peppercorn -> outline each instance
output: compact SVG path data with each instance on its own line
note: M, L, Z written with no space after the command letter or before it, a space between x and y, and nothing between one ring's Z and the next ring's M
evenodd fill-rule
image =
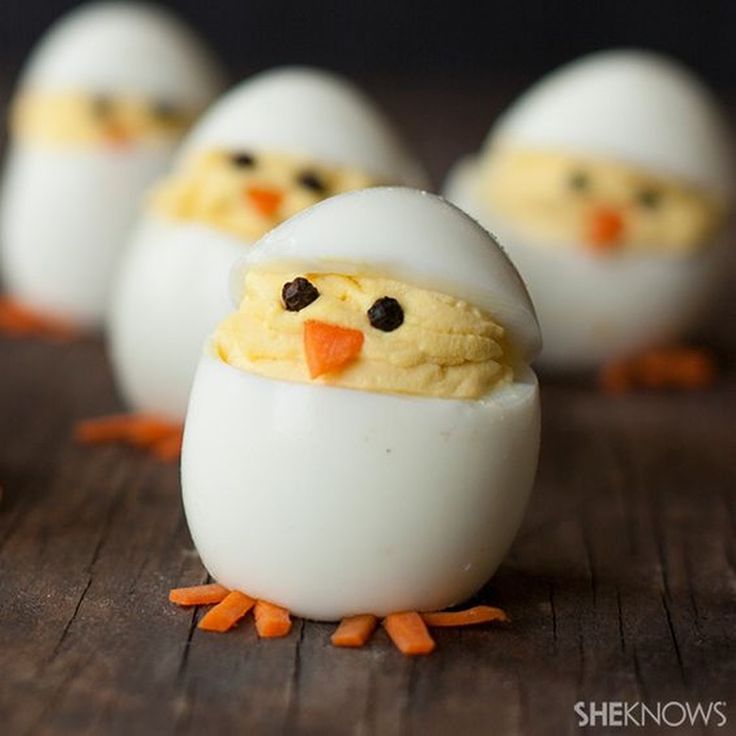
M368 311L369 320L372 326L386 332L390 332L396 329L402 325L404 320L404 312L399 302L391 297L385 296L375 301Z
M285 284L282 289L282 300L284 305L287 310L297 312L306 307L317 299L320 294L316 287L308 280L302 277L298 277L292 281Z

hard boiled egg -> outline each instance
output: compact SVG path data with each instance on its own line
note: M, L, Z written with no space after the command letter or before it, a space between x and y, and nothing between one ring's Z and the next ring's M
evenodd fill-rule
M731 140L715 102L702 83L675 62L652 53L613 50L581 59L544 78L514 103L491 130L481 153L458 164L449 176L445 194L498 234L529 286L540 319L545 345L541 361L559 369L587 368L680 338L694 324L712 295L722 261L724 226L730 213L733 191Z
M327 72L304 68L289 68L265 72L235 87L213 107L191 133L173 170L155 191L121 270L109 322L113 364L122 393L132 408L179 420L183 419L191 383L204 339L229 309L225 286L232 263L273 226L308 206L337 193L381 183L423 184L424 175L375 106L349 83Z
M58 21L40 42L21 77L12 105L9 150L5 167L1 208L2 262L5 283L12 296L29 307L84 327L97 326L105 312L115 263L147 186L163 171L184 131L221 88L221 74L212 58L196 37L171 14L153 6L122 3L102 3L83 6Z
M232 283L238 310L219 325L200 360L187 415L182 461L183 502L192 536L205 566L217 582L310 618L330 621L354 614L437 610L462 601L478 590L496 570L520 526L534 478L539 444L538 385L529 365L540 345L534 311L517 272L493 238L469 217L439 197L405 188L376 188L336 196L285 222L263 238L234 269Z

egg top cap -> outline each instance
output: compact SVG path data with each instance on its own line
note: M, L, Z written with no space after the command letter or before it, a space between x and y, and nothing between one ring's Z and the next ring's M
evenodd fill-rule
M330 272L354 276L383 276L447 294L485 310L506 329L509 340L524 361L530 362L541 348L540 333L533 306L519 274L495 239L468 215L438 196L412 189L397 187L380 187L338 195L308 209L277 227L255 244L233 269L231 283L235 303L240 304L246 272L253 268L269 270L286 267L307 272Z
M53 92L69 90L110 93L127 93L162 99L198 109L204 107L222 88L224 79L221 69L199 38L175 16L158 7L134 3L103 2L83 6L65 16L50 29L39 43L21 80L21 87Z
M264 72L236 86L212 107L184 143L183 157L214 147L267 149L311 156L320 161L338 166L355 167L391 183L424 186L426 182L424 171L409 154L389 123L371 101L346 80L325 71L301 67L292 67Z
M651 52L619 50L596 53L573 62L544 78L519 98L499 120L490 133L486 146L500 141L527 146L564 149L613 158L650 169L656 173L674 176L729 199L734 191L732 150L730 136L715 99L701 82L677 62Z

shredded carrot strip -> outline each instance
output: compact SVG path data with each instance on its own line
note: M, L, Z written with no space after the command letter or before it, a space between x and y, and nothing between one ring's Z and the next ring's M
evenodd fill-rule
M140 414L116 414L82 421L78 423L76 430L76 437L81 443L91 444L122 441L141 447L149 446L172 436L178 429L174 424L150 415Z
M207 612L203 618L199 621L198 628L210 631L225 632L234 626L255 604L255 600L238 591L230 591L223 600Z
M507 615L502 609L489 606L480 605L463 611L447 612L434 612L421 614L423 621L430 627L453 627L470 625L495 621L500 621L505 622L509 620Z
M0 299L0 329L12 336L40 336L65 341L72 339L78 335L78 331L71 325L61 320L35 312L6 297Z
M281 607L258 599L256 604L254 613L257 632L260 637L265 638L274 638L286 636L290 632L291 626L291 622L290 615L287 609Z
M336 630L331 637L331 641L334 646L341 647L361 647L365 645L371 637L377 625L377 618L369 614L365 614L344 618L341 622Z
M678 389L696 389L705 387L713 383L716 375L716 363L712 355L704 350L689 348L665 348L651 350L634 358L613 363L607 366L600 372L600 386L609 393L622 393L637 386L654 389L674 388Z
M435 644L421 616L415 612L405 612L388 615L384 620L383 625L394 644L403 653L409 655L429 654L434 650Z
M174 603L181 606L194 606L220 603L229 593L228 589L218 584L206 584L197 586L187 587L172 589L169 594L169 600Z
M172 461L177 459L181 456L182 438L182 432L177 433L169 436L153 445L152 450L155 456L164 461Z

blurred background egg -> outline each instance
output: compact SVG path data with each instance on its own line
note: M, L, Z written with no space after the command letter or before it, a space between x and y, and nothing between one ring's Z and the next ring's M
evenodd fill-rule
M713 296L724 257L724 228L730 218L734 187L731 136L709 91L686 69L666 57L644 51L609 51L586 56L549 75L520 97L494 125L480 153L457 164L447 179L444 192L498 235L529 286L541 323L545 346L540 361L549 367L568 370L588 368L681 338L694 325Z
M166 10L135 3L102 3L82 6L60 19L40 41L20 78L11 109L10 142L5 165L1 211L2 265L5 284L11 296L26 306L86 328L97 326L104 316L115 265L145 190L164 170L180 138L199 113L222 88L223 78L217 63L191 31Z
M424 173L374 104L349 82L330 73L308 68L286 68L265 72L236 86L213 106L189 136L171 173L158 185L122 265L109 319L110 350L117 380L125 400L133 409L151 412L176 421L182 421L193 376L205 337L230 309L226 287L230 267L246 248L278 223L328 196L377 184L424 184Z
M403 288L405 324L378 327L364 312L352 314L351 326L365 336L364 351L355 358L356 369L370 372L376 380L372 390L347 389L341 372L314 379L283 380L236 367L223 358L213 337L200 360L187 415L182 462L183 499L190 530L201 559L214 579L226 586L286 607L298 615L327 621L368 611L377 615L409 610L436 610L462 601L479 589L495 571L519 527L534 478L538 452L539 414L537 382L528 366L539 347L538 328L531 303L514 268L492 237L462 212L436 196L404 188L378 188L341 195L317 205L270 232L232 272L236 298L240 298L247 277L285 267L318 281L324 274L368 284L371 278L391 278L395 289ZM410 393L392 391L388 371L412 372L416 361L400 359L417 339L418 361L431 360L428 341L439 339L444 326L422 306L428 302L408 299L412 289L438 289L443 306L478 320L482 314L495 321L504 334L506 377L474 399L429 396L443 376L441 370L422 388ZM322 295L302 311L284 311L276 293L273 305L262 305L268 314L281 314L289 333L314 323ZM284 339L269 316L264 339L280 351ZM455 347L463 341L453 317L446 326ZM335 300L340 311L351 297L344 295ZM466 338L472 346L481 338L471 331ZM384 361L373 359L383 349L389 357ZM288 350L287 363L300 358Z

